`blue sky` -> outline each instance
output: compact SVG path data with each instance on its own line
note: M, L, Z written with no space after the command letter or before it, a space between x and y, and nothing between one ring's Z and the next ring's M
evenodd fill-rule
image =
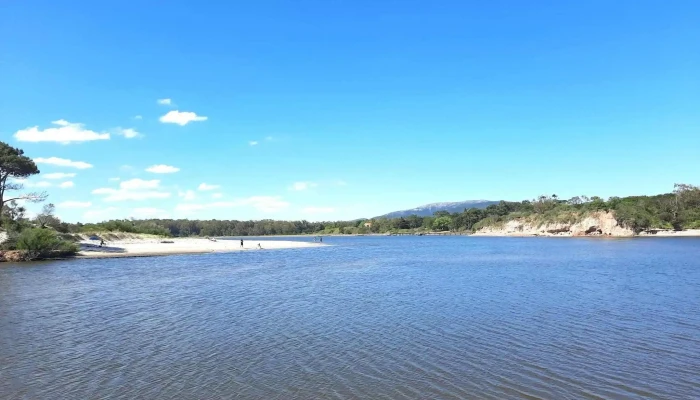
M272 218L321 220L367 217L431 202L476 199L520 200L541 194L609 196L668 192L675 182L700 183L700 3L693 1L331 1L304 0L239 2L159 2L17 1L0 4L0 139L23 149L40 163L41 174L25 183L47 190L61 217L69 221L149 216L232 219Z

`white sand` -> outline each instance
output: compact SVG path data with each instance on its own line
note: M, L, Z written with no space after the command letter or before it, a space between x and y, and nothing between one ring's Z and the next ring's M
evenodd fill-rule
M219 240L213 241L208 239L194 238L179 238L155 239L127 239L112 241L107 241L103 247L99 247L99 240L84 240L80 242L81 251L78 256L93 258L154 256L180 254L196 254L216 252L251 251L261 251L258 247L258 242L262 246L262 250L319 247L324 245L320 243L314 243L310 237L309 242L272 240L244 240L244 248L240 248L240 240ZM173 243L163 243L167 241Z
M655 233L648 233L644 232L639 234L639 236L652 237L681 237L696 236L700 236L700 229L690 229L681 231L665 230L660 230Z

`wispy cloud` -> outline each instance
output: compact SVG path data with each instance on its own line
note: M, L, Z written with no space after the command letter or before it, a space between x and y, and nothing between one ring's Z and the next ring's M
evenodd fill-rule
M57 126L42 130L37 126L27 128L16 132L14 136L18 141L27 142L55 142L63 144L68 144L74 142L81 142L99 140L106 140L110 139L109 133L99 133L91 130L85 129L83 124L79 123L71 123L62 119L51 123Z
M180 171L180 169L176 167L162 164L157 164L159 165L154 165L147 168L146 171L148 172L160 174L165 174L174 173Z
M53 186L54 185L50 182L46 181L40 181L36 182L28 181L21 179L14 182L19 183L29 188L45 188Z
M73 161L68 159L64 159L56 157L51 157L47 158L37 158L33 161L38 164L44 164L81 169L86 169L91 168L94 166L86 162L78 161Z
M190 201L195 199L196 197L196 193L192 190L186 190L188 191L180 192L177 194L184 199L186 201Z
M220 185L214 185L205 183L201 183L198 187L198 190L203 191L208 191L215 190L220 188Z
M331 207L306 207L301 211L307 214L323 214L335 212L335 209Z
M64 201L66 202L59 203L56 207L63 208L86 208L91 206L92 204L91 202L71 201Z
M62 173L58 172L60 173L52 173L44 174L41 176L45 179L60 179L71 178L76 176L76 173Z
M302 191L319 186L316 183L312 182L307 182L299 181L301 182L296 182L291 185L290 190L297 191Z
M228 208L246 206L250 206L262 212L271 213L282 210L288 207L289 203L285 201L280 197L276 196L254 196L246 198L230 201L206 203L181 203L176 206L176 211L189 212L215 208Z
M141 120L144 118L140 115L137 115L133 117L135 120Z
M136 208L131 211L130 216L137 219L146 219L151 218L162 219L169 218L169 213L165 210L157 208L149 207L143 207L141 208Z
M158 104L163 105L172 105L172 100L169 98L164 98L162 99L158 99L157 102Z
M205 116L199 116L193 112L182 112L175 110L173 110L159 118L162 123L170 123L177 124L181 126L186 125L191 122L205 121L209 118Z
M259 144L258 141L249 141L249 145L251 146L255 146Z
M160 181L158 180L145 180L136 178L131 180L120 182L120 188L125 189L131 190L138 189L153 189L159 187Z
M113 202L134 200L134 201L150 199L164 199L170 197L171 193L160 190L159 186L160 180L152 180L132 179L130 180L121 182L118 188L99 188L92 191L92 194L101 195L105 195L104 201Z
M123 136L128 139L136 138L140 138L144 136L133 128L115 128L114 133L115 131L115 134Z
M82 220L86 222L97 222L112 219L114 219L119 211L119 208L115 207L108 207L101 209L94 209L84 212Z
M60 187L58 188L63 188L63 189L67 188L71 188L75 186L74 182L70 181L65 181L58 185Z

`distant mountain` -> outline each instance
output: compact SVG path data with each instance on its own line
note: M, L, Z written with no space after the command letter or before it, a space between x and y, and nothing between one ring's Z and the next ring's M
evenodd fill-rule
M457 212L461 212L465 209L472 208L478 208L483 209L493 204L497 204L500 201L478 200L466 200L468 201L454 202L447 202L427 204L413 209L391 212L380 217L392 218L405 217L412 215L424 216L431 216L438 211L447 211L451 213Z

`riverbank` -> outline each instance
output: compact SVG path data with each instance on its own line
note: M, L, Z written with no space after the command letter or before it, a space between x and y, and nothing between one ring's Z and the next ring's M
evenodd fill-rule
M244 240L244 245L242 249L239 240L223 240L200 238L145 238L133 237L109 241L100 247L100 240L83 239L79 242L80 250L76 257L81 258L104 258L127 257L144 257L183 254L197 254L221 252L254 251L277 249L307 248L325 246L321 243L277 240Z

